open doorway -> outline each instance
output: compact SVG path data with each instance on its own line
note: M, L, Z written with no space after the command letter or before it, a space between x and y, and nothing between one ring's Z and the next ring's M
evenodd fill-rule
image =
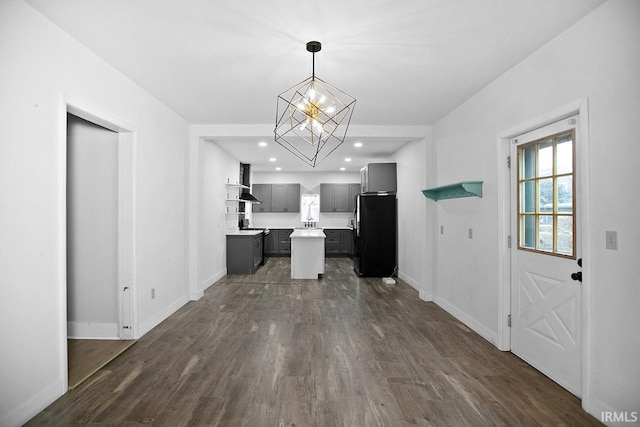
M67 118L67 178L66 182L67 242L67 338L68 384L70 389L74 388L133 344L133 264L133 191L132 154L131 139L118 131L68 113Z

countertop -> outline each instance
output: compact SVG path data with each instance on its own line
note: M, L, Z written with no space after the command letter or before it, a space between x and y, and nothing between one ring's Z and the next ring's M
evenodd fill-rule
M327 237L321 229L297 229L289 236L292 238L302 238L319 239L323 239Z
M254 236L259 234L263 232L262 230L237 230L239 231L229 232L228 231L227 236Z
M326 227L316 227L313 229L322 230L328 229L347 230L351 230L354 228L347 226L328 226ZM271 230L286 229L292 229L297 230L304 229L303 227L297 226L285 227L287 226L277 226L273 227L264 227Z

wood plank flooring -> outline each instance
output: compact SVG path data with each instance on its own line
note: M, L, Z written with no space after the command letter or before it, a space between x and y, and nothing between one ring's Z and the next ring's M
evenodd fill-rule
M68 379L69 389L73 389L125 351L137 341L133 340L97 340L75 339L68 339L68 362L69 370Z
M162 426L218 425L223 426L367 426L554 425L585 426L601 424L582 410L578 399L512 354L501 352L434 304L420 301L417 292L399 280L397 285L384 285L380 279L358 279L352 272L350 259L328 258L323 280L290 280L290 258L272 258L253 275L230 275L209 288L201 300L189 303L142 338L134 346L75 389L61 397L26 425L99 425L150 424Z

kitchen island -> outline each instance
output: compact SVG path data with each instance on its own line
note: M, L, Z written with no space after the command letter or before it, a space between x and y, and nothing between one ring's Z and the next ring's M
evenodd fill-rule
M297 229L290 235L291 241L291 279L317 279L319 275L324 274L325 252L324 246L326 235L321 229Z

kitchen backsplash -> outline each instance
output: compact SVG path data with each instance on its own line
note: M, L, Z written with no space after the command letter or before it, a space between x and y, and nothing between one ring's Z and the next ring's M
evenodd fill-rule
M257 228L263 228L265 227L278 228L301 227L305 225L301 220L300 213L253 213L250 227ZM326 214L320 213L320 221L315 226L327 228L334 227L345 227L350 225L350 219L354 213L328 213Z

